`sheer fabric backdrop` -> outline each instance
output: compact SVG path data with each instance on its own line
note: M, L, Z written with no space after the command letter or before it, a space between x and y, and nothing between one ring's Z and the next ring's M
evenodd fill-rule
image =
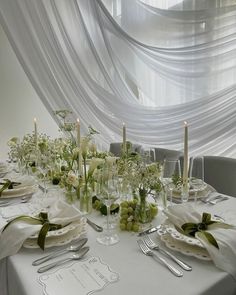
M236 16L236 1L206 1L102 0L0 0L0 21L19 60L42 101L53 116L53 110L64 109L73 109L75 119L79 116L84 134L90 124L101 133L96 139L100 147L107 148L110 142L121 141L122 123L126 123L128 140L147 146L156 146L174 149L183 149L183 122L187 121L189 125L189 150L192 155L197 154L220 155L236 157L235 139L236 129Z

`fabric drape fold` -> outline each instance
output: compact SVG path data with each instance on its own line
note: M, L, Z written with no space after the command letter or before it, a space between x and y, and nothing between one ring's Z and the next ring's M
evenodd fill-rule
M206 6L202 6L194 1L183 1L182 5L176 5L167 9L152 6L143 0L103 0L0 0L0 22L22 66L40 98L52 116L54 110L67 109L74 111L74 119L79 117L84 135L89 124L101 133L95 137L99 148L108 148L110 142L120 142L122 135L122 122L126 123L128 140L147 146L156 146L179 150L183 149L183 122L187 121L189 125L189 149L191 155L197 154L220 155L235 157L236 153L234 139L236 131L236 102L235 98L236 92L236 4L233 0L219 6L215 1L206 1Z

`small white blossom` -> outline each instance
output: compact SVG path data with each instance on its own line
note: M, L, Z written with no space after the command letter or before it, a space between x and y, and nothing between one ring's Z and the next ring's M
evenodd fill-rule
M73 186L76 187L79 185L79 180L78 178L73 171L69 171L69 173L68 173L66 181L68 184Z

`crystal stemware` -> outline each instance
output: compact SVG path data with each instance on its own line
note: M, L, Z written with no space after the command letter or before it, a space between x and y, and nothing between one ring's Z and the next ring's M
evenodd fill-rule
M173 159L165 159L163 165L163 177L164 191L162 195L163 195L163 206L165 210L167 206L167 194L169 197L170 205L172 205L172 203L173 191L176 186L177 191L178 190L182 188L179 187L175 185L177 185L177 183L175 183L174 179L176 179L176 182L181 177L181 173L180 162L178 159L171 160Z
M96 194L99 199L104 203L107 209L106 222L107 226L97 239L98 242L104 245L111 245L115 244L119 242L119 238L117 234L114 231L111 226L110 215L110 208L113 203L118 200L119 196L118 185L119 180L117 175L113 174L113 172L108 169L102 169L102 171L100 171L99 180L96 186Z
M191 188L194 192L194 200L195 206L197 201L197 196L199 192L203 191L206 186L205 182L204 181L204 157L202 156L199 156L192 158L190 162L190 190Z

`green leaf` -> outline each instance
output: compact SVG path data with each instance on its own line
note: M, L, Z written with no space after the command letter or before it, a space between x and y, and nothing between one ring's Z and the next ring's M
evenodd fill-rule
M211 214L207 213L204 212L202 215L202 223L207 223L211 221Z
M91 135L98 134L100 133L96 130L90 125L88 126L89 134Z
M211 244L217 248L218 250L219 248L218 243L217 242L213 236L209 232L203 231L205 232L201 232L206 238L210 244Z

